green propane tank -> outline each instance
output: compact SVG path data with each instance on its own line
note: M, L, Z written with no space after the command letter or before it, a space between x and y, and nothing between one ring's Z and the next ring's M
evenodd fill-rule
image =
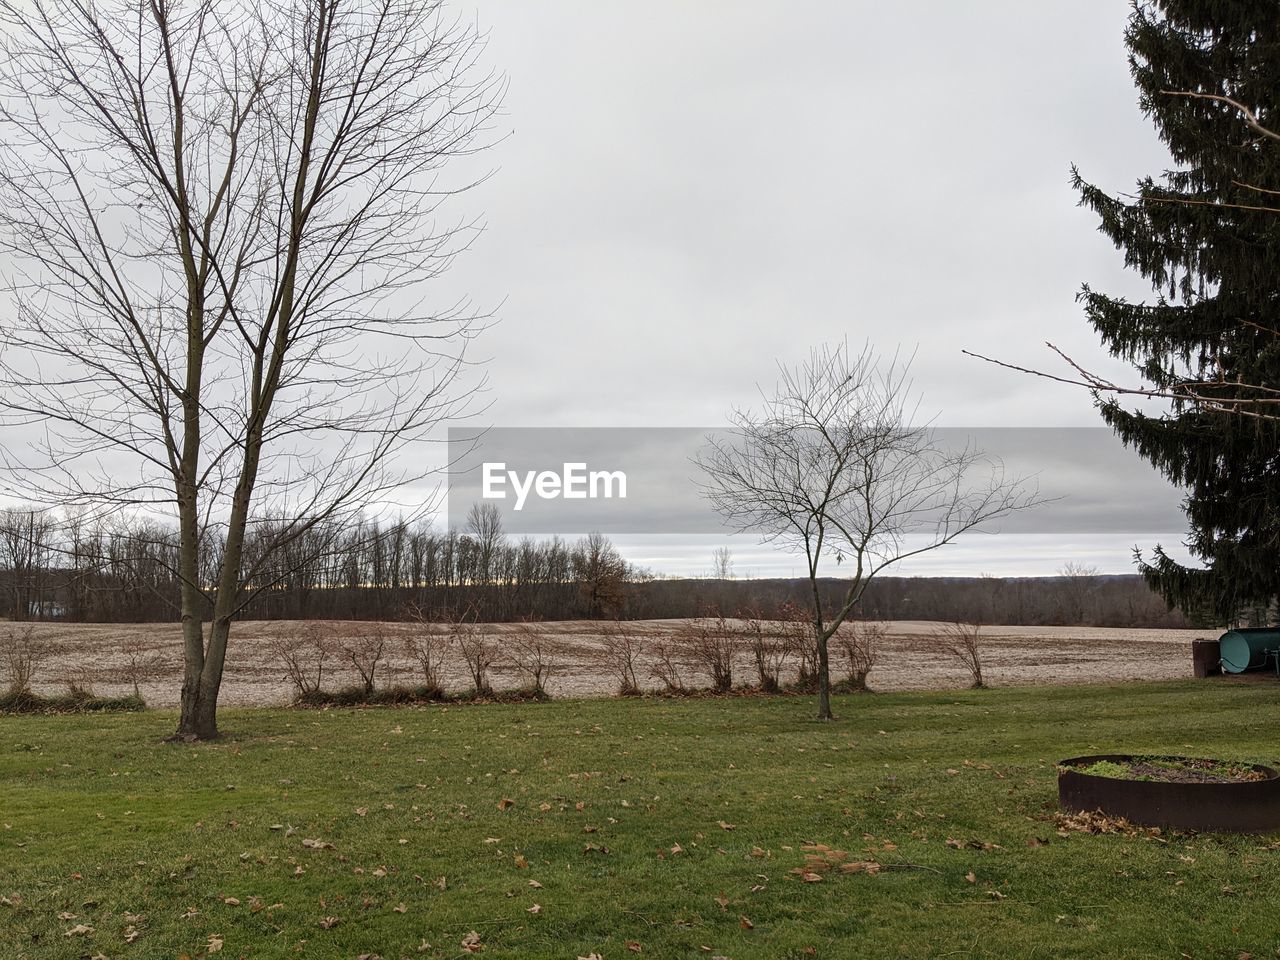
M1221 663L1224 672L1235 674L1265 666L1268 660L1268 653L1280 652L1280 629L1268 628L1242 628L1225 632L1219 639Z

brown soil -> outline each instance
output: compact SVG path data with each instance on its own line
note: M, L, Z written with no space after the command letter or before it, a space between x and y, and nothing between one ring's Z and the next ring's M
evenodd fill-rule
M1176 766L1139 760L1128 764L1132 779L1147 779L1173 783L1225 783L1257 781L1267 779L1266 773L1248 767L1229 765L1217 761L1198 759L1178 760Z
M1198 631L1067 627L992 626L983 628L983 674L988 685L1025 685L1172 679L1191 676L1190 640L1204 634ZM135 672L129 661L154 660L138 681L140 692L151 706L173 706L177 701L181 672L180 630L178 624L76 624L36 623L36 635L47 642L51 656L37 670L36 692L57 693L70 680L89 686L101 696L132 693ZM220 702L228 706L287 704L293 692L273 651L274 643L307 630L320 630L333 644L378 629L387 635L389 656L378 672L378 685L416 683L416 666L402 644L422 627L413 624L330 621L249 621L234 625ZM888 691L966 687L970 681L963 667L934 650L930 638L938 623L899 621L887 623L888 633L868 682L872 689ZM539 623L538 630L554 642L557 667L547 687L554 697L606 696L614 693L614 684L599 662L602 624L594 622ZM521 687L527 682L512 663L502 658L491 673L496 689ZM357 678L350 663L333 654L325 686L351 685ZM630 626L654 640L674 633L682 620L636 621ZM453 691L469 687L463 662L454 654L445 660L445 685ZM755 680L746 650L741 650L734 667L734 683L745 684ZM502 647L502 636L514 630L514 625L483 625ZM648 676L651 662L643 659L638 677L656 688Z

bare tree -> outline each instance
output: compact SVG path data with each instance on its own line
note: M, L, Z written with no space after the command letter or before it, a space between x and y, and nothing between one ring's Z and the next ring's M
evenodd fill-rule
M1069 623L1083 624L1087 621L1091 602L1102 585L1101 572L1098 567L1069 560L1058 570L1058 574L1066 580L1066 618Z
M496 504L489 502L473 504L467 513L467 530L475 540L478 552L477 562L478 566L477 577L480 583L488 584L495 578L495 559L500 552L505 538L503 532L501 513Z
M981 625L973 622L957 622L944 625L932 633L932 642L940 652L958 661L971 676L973 688L980 689L985 687L982 669L981 644Z
M778 386L759 412L735 410L729 437L711 437L697 459L705 474L704 493L732 527L805 555L810 591L810 623L817 655L818 717L831 720L829 641L861 599L871 579L898 562L944 546L983 523L1039 502L1024 482L1005 478L1001 464L970 447L947 447L928 426L918 424L905 364L896 359L882 365L868 347L855 356L842 344L814 349L808 361L793 369L783 368ZM825 559L848 565L844 593L836 610L824 611L819 585Z
M588 617L615 617L619 615L625 599L625 584L628 573L628 566L610 540L601 532L591 532L576 543L573 558L574 572L579 581L581 594L586 603Z
M185 665L177 737L216 737L216 710L231 624L246 603L273 583L266 560L320 523L386 503L393 489L423 472L398 468L396 455L463 405L463 350L479 319L465 304L436 315L422 308L424 289L470 241L475 225L442 218L441 203L467 185L440 179L447 162L481 150L503 83L477 67L482 40L467 22L446 17L440 0L288 0L274 4L0 0L0 248L11 254L15 319L0 322L0 423L39 426L42 439L18 462L11 447L6 457L48 500L166 513L176 519ZM203 545L213 535L222 545L212 569L200 570ZM269 531L249 561L245 532Z
M721 546L716 549L713 555L713 561L712 576L717 579L724 580L732 579L733 573L733 560L731 550L726 546Z
M29 507L10 507L0 511L0 570L6 570L9 579L10 615L12 619L22 621L41 618L45 613L44 589L54 552L54 540L57 524L50 511Z

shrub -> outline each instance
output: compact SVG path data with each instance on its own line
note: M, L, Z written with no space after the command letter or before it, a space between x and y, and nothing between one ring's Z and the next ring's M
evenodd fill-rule
M777 618L783 641L798 661L797 675L795 688L803 692L813 692L817 690L818 655L816 642L813 631L812 614L804 608L792 603L784 603L779 606Z
M866 679L876 660L879 648L887 632L884 624L865 621L847 621L834 637L836 650L844 659L847 670L846 681L849 689L856 691L868 690Z
M784 631L779 631L754 611L748 611L745 620L745 637L756 669L759 689L766 693L778 693L782 687L782 676L790 659L796 651L793 639Z
M649 675L662 684L664 692L671 694L682 694L688 691L683 679L683 674L686 664L683 660L684 646L677 638L654 642L653 648L654 662Z
M598 662L617 682L619 696L637 696L640 692L636 670L645 646L643 639L630 625L620 621L614 621L604 626L601 633L601 646L596 655Z
M448 645L448 638L440 634L425 631L405 638L403 642L405 652L409 659L417 663L422 687L442 693L444 692L442 669L445 651Z
M299 634L275 639L272 643L272 651L284 666L287 678L294 686L297 699L304 700L320 692L324 674L324 663L330 652L330 645L318 625L310 624Z
M32 624L19 629L8 627L0 637L0 663L5 671L8 693L16 695L30 692L32 680L39 665L47 659L51 652L50 645L42 638L38 637Z
M981 625L971 622L958 622L943 626L932 634L933 645L942 653L958 661L971 676L973 688L978 689L986 687L982 670L981 647Z
M714 611L711 615L688 621L678 630L678 636L685 647L692 662L710 677L712 690L717 693L725 693L732 689L732 671L734 655L738 645L738 633L720 612Z
M535 699L547 699L546 685L552 674L559 668L553 658L556 647L553 641L544 634L538 632L532 624L522 623L517 625L510 638L512 660L519 672L527 678L530 684L529 690Z
M140 683L153 678L160 673L162 658L158 652L150 648L145 638L140 635L135 635L125 640L121 648L125 662L124 671L126 678L132 685L134 696L141 700Z
M357 672L366 698L371 697L374 692L377 668L384 655L387 641L385 633L381 625L374 625L363 629L342 643L342 651Z
M490 697L493 693L488 676L498 654L491 637L478 629L474 621L475 613L469 609L464 613L446 618L450 642L456 644L466 665L473 684L473 695L477 697Z
M146 705L142 698L134 695L122 697L97 697L80 688L61 695L49 698L39 696L28 691L10 692L0 695L0 713L21 714L53 714L95 712L130 712L144 710Z

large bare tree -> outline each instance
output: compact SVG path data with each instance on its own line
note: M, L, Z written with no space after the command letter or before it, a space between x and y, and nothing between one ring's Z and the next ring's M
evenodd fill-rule
M703 492L732 528L805 555L810 589L809 615L816 660L820 719L831 719L829 641L852 614L874 576L905 559L940 548L983 523L1039 503L1035 489L1022 480L1006 477L1001 464L970 445L947 444L927 423L919 423L906 362L880 362L869 347L856 354L842 344L814 349L806 362L783 370L776 388L757 411L736 410L726 435L711 437L696 459L704 472ZM846 571L844 592L836 609L824 609L818 580L831 572L825 561L835 561Z
M7 465L46 499L155 514L176 521L185 666L177 737L217 736L217 703L232 620L246 600L268 585L267 560L319 524L389 502L394 489L423 471L398 455L467 400L464 345L482 324L466 303L435 313L423 306L424 287L469 243L477 225L449 218L440 204L469 184L442 179L445 164L485 147L504 83L479 65L483 41L470 24L450 18L436 0L193 0L0 0L0 222L14 313L0 321L0 408L6 425L41 438ZM214 537L221 547L209 573L200 570L201 545ZM246 532L263 531L269 542L246 555Z

